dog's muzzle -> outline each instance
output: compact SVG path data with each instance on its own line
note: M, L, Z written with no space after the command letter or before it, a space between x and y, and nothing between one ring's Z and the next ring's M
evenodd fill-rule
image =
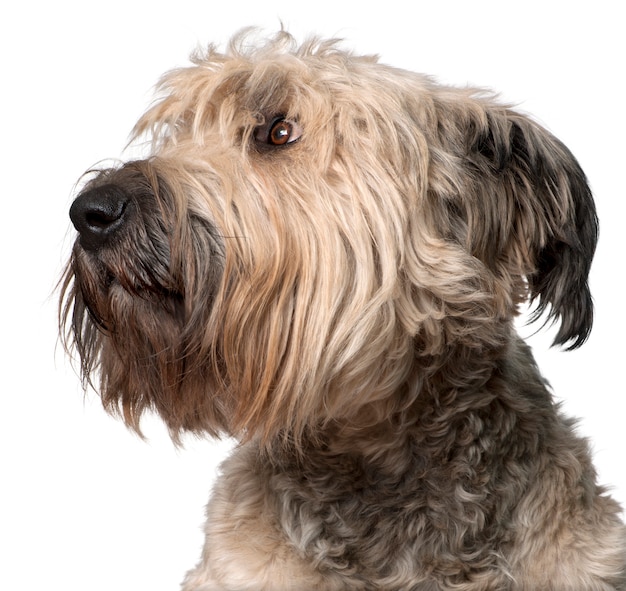
M101 248L124 227L131 215L132 207L131 196L121 187L112 183L87 190L76 198L70 209L70 218L79 235L80 244L85 250L95 251Z

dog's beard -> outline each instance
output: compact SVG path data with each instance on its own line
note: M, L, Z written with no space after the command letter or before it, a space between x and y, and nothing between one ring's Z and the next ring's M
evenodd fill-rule
M81 244L81 237L77 238L63 284L63 309L61 313L65 344L78 352L84 382L100 392L105 407L111 412L122 415L127 424L139 431L139 419L145 410L154 410L164 417L174 437L182 430L220 430L222 425L220 403L210 394L218 391L215 355L198 335L198 326L209 326L213 295L218 286L222 262L216 245L203 251L202 261L192 255L200 250L192 246L193 237L215 243L215 233L197 220L185 220L190 236L186 242L179 239L181 223L173 213L173 199L161 182L159 188L138 194L136 188L124 186L133 193L131 214L123 228L98 248ZM108 171L102 175L108 177L125 174ZM93 384L96 374L100 384ZM170 244L177 244L173 253Z
M183 291L176 289L176 283L168 269L168 256L154 256L154 252L146 253L146 244L125 238L118 243L94 253L84 250L77 241L68 273L72 283L66 314L71 314L70 327L71 337L81 360L81 367L84 378L91 383L94 370L100 374L100 390L106 407L119 401L125 420L132 423L145 406L159 406L165 392L177 392L181 378L186 373L181 361L185 358L184 330L185 320Z

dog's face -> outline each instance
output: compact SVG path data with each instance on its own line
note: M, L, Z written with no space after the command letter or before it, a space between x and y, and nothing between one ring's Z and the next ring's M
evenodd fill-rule
M518 303L536 298L539 311L562 323L556 342L578 347L591 327L591 304L586 281L598 231L592 202L582 171L566 148L539 126L476 92L442 87L426 78L343 53L332 43L312 43L296 49L285 33L263 47L245 50L246 38L233 43L226 56L212 49L191 67L171 72L161 81L161 99L137 122L136 137L150 137L152 149L148 158L95 174L72 205L71 219L79 232L64 283L62 320L67 339L78 349L86 381L98 370L103 403L135 426L146 408L159 412L175 435L184 430L270 436L281 431L298 432L335 419L371 424L411 404L424 384L444 367L451 380L474 373L506 345Z

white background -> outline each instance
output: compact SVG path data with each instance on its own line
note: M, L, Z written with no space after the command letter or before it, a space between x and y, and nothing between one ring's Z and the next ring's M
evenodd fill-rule
M436 75L441 81L492 87L543 122L572 149L586 171L595 192L601 223L601 238L591 280L597 308L595 328L587 345L572 354L549 350L550 335L544 333L531 340L539 362L569 414L581 417L580 431L593 440L600 481L614 484L614 496L626 503L624 383L624 218L626 213L623 174L626 165L623 80L626 57L622 10L614 0L549 2L521 1L353 2L225 2L161 1L41 2L6 3L0 11L0 204L2 349L0 363L0 589L62 589L66 591L173 591L200 554L203 510L218 462L228 444L190 440L184 450L175 451L157 420L145 423L149 441L144 443L102 412L95 393L83 398L78 379L56 345L56 296L52 293L72 241L67 214L77 177L100 159L120 156L133 123L150 101L150 89L164 70L183 64L196 45L214 41L222 44L239 28L254 24L275 32L281 22L300 39L311 33L346 38L346 45L361 53L379 53L383 62Z

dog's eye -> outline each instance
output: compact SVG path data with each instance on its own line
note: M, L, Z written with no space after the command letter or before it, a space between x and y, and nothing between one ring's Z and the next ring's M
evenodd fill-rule
M280 116L275 118L268 123L255 128L254 137L257 142L271 146L282 146L294 142L300 138L302 134L302 129L298 123Z

